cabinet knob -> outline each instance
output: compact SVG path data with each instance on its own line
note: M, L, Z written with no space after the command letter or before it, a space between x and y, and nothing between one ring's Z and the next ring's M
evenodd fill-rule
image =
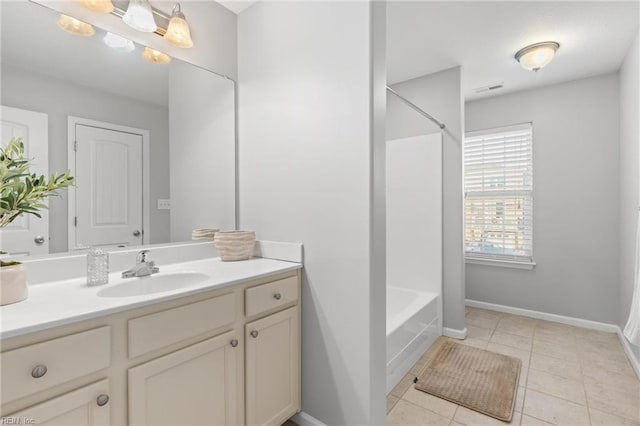
M255 338L259 335L257 334L259 334L257 330L252 330L250 333L251 336Z
M97 405L99 406L103 406L107 404L109 400L109 396L105 394L100 394L97 398Z
M273 295L274 299L279 300L280 300L282 296L281 293L277 292L279 293L276 293Z
M236 339L232 339L230 343L233 348L234 346L234 348L238 346L238 340Z
M43 377L46 373L47 371L47 367L43 365L36 365L32 370L31 374L33 378L39 378Z

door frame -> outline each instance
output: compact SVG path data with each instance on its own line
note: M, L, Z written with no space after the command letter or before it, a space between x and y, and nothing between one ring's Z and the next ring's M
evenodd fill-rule
M150 142L150 130L138 128L78 117L72 116L68 116L68 142L67 146L68 160L68 166L72 176L76 176L76 157L75 153L76 129L76 125L81 125L133 134L142 136L142 191L143 195L142 216L142 245L149 244L151 239L150 222L150 162L149 158ZM77 247L76 234L74 219L77 213L76 198L76 187L74 186L69 189L68 206L68 251L81 250L89 247Z

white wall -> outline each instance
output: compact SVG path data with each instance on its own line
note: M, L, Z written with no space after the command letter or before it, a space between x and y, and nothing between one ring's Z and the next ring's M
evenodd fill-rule
M190 240L192 230L198 228L212 228L224 230L235 230L235 94L233 81L214 76L208 71L177 61L172 64L169 74L170 174L171 216L171 241L181 241Z
M635 260L638 255L635 251L635 240L638 210L640 203L640 174L639 170L640 150L640 130L639 121L640 113L639 102L640 88L638 82L640 74L639 64L640 34L631 46L620 71L620 166L619 170L620 188L620 227L619 231L620 239L620 306L618 322L621 327L625 326L629 313L633 293ZM640 361L640 348L636 348L636 356Z
M442 297L442 135L437 133L387 141L386 163L387 237L387 286L432 292Z
M35 0L35 2L75 17L84 21L98 26L104 29L126 37L140 44L154 48L166 53L171 56L227 76L235 80L237 76L237 19L235 14L221 5L214 1L191 0L181 1L181 8L186 17L189 24L194 46L188 50L172 46L161 37L155 34L144 33L130 28L119 18L113 15L96 13L85 8L78 2L61 0ZM176 1L158 0L153 0L151 5L170 16Z
M158 211L155 207L155 199L169 197L169 144L168 111L164 108L111 94L21 69L2 63L1 104L9 106L46 113L49 117L49 168L50 172L67 170L67 121L68 115L150 130L150 197L152 205L150 209L150 219L151 243L169 241L169 211ZM68 241L68 226L67 217L68 209L66 193L61 196L49 198L50 220L50 249L51 253L67 251Z
M372 116L383 117L384 111L384 62L383 49L385 36L376 25L384 21L384 4L364 2L258 2L239 15L239 129L240 223L242 228L257 230L259 239L303 242L305 251L302 303L302 351L303 411L328 425L385 424L384 185L384 120L372 121Z
M462 140L464 117L461 88L461 67L451 69L421 77L393 85L393 89L445 124L446 128L443 132L443 158L442 163L443 175L443 277L444 327L459 330L464 329L465 309L464 305L465 293L465 275L463 255L462 186ZM431 133L439 130L437 126L405 105L393 95L389 95L387 106L387 140Z
M476 300L608 323L618 323L619 317L618 254L618 224L619 184L618 178L620 125L619 118L618 74L614 73L470 102L466 106L466 130L471 131L527 122L533 122L533 168L534 172L533 251L536 267L531 271L467 264L467 298Z

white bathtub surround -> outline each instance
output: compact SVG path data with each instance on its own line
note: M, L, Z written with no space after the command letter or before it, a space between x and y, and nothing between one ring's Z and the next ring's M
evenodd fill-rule
M616 333L620 340L631 365L637 375L640 379L640 363L636 358L633 349L628 341L624 336L622 330L618 325L600 322L542 312L502 305L467 299L466 306L506 313L553 322L560 323L583 328L612 333Z
M638 224L636 233L635 266L634 285L633 296L628 320L624 328L623 333L630 343L636 346L640 346L640 214L638 214Z
M387 339L387 382L386 389L389 393L421 356L441 334L441 323L439 314L440 298L438 294L434 293L387 286L387 323L386 327Z

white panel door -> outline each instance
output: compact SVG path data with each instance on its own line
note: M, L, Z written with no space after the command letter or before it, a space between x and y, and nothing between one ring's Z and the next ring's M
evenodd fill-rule
M9 107L1 106L1 129L0 142L3 147L14 137L23 139L25 147L25 157L33 160L32 172L48 176L48 118L47 114ZM49 252L49 223L48 210L44 209L40 211L41 218L31 215L23 215L15 219L11 224L0 231L0 250L14 255L45 254Z
M142 183L143 175L142 148L142 135L102 128L76 124L75 164L76 176L76 217L75 224L76 238L74 247L79 248L89 246L125 246L142 244L143 221L142 217L143 199Z

